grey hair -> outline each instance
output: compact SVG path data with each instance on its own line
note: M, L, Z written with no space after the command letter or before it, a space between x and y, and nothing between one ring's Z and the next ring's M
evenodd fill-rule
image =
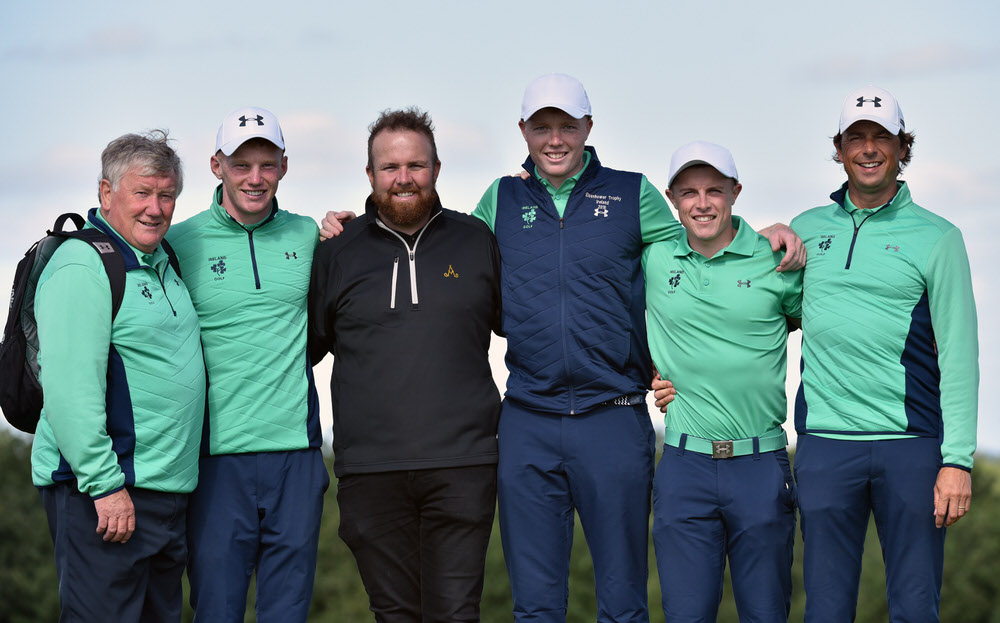
M101 180L108 180L113 191L117 191L121 181L130 169L137 167L140 175L174 176L176 180L176 196L180 195L183 185L183 172L180 158L171 146L167 131L156 129L143 134L126 134L110 142L102 153L101 159L102 163Z

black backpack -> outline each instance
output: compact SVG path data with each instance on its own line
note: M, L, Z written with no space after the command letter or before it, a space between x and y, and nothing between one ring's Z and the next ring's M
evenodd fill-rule
M54 252L62 243L71 238L82 240L91 245L101 258L110 283L112 303L112 323L117 314L123 299L125 284L125 265L123 256L107 235L98 229L83 229L85 221L79 214L67 213L58 217L52 230L48 231L46 236L31 246L16 268L6 324L0 344L0 408L11 425L24 432L34 433L43 403L42 389L38 379L39 369L37 361L38 341L34 304L36 289L39 277ZM179 276L180 272L176 256L164 239L161 243L168 256L171 265ZM72 220L78 231L62 231L67 220Z

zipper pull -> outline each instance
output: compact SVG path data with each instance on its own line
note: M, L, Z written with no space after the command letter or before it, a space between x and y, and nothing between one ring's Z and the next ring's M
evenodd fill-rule
M560 229L563 229L564 227L564 221L563 217L560 217L559 221Z

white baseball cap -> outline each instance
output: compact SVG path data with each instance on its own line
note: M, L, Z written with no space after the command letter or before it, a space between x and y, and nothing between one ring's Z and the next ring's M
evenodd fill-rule
M703 141L695 141L677 149L671 156L668 185L668 189L678 174L688 167L701 164L709 165L717 170L723 175L738 181L738 174L733 157L727 149L719 145Z
M277 119L274 114L264 109L255 107L242 107L228 114L223 121L218 131L216 145L216 152L221 151L225 156L230 156L246 141L255 138L262 138L269 141L281 149L285 148L282 131Z
M887 90L874 86L869 86L853 90L845 99L839 121L839 133L842 133L855 122L863 120L868 120L879 124L893 135L897 135L901 131L905 131L904 117L900 107L895 98Z
M553 73L536 78L528 85L523 96L521 120L526 120L543 108L552 107L562 110L577 120L591 114L591 104L582 83L574 77L565 74Z

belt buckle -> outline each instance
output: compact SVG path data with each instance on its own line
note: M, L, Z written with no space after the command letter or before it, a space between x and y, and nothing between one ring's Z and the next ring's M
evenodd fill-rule
M734 457L734 444L732 440L725 441L712 441L712 459L728 459Z

